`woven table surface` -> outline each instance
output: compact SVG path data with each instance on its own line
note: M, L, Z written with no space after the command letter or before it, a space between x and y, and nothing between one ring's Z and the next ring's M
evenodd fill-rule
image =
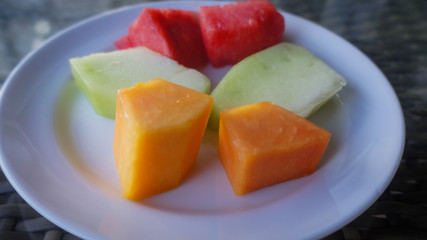
M427 1L421 0L406 1L400 0L358 1L354 0L310 0L306 1L294 0L272 1L278 8L318 23L346 39L370 57L386 76L396 92L402 106L406 125L406 137L404 153L398 171L387 189L370 208L346 226L329 235L324 239L427 239ZM135 0L22 0L0 0L0 82L4 82L10 72L25 55L53 34L83 19L105 11L127 5L143 2ZM18 195L5 177L0 172L0 239L79 239L56 226L39 214Z

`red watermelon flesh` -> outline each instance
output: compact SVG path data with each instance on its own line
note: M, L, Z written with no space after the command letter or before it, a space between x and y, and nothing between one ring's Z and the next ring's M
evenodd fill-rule
M129 47L144 46L152 50L160 53L175 60L186 67L196 68L200 68L206 65L208 61L201 34L198 16L196 12L175 9L159 9L145 8L129 28ZM119 48L127 44L121 45L121 38L116 45Z
M274 5L266 1L258 0L232 3L221 6L204 6L199 8L199 12L200 24L204 43L210 63L215 67L220 67L234 64L246 57L252 54L281 42L285 28L285 24L283 16L278 12Z
M123 36L118 40L114 42L114 43L118 50L119 49L125 49L133 47L133 45L128 35L124 35L126 36Z

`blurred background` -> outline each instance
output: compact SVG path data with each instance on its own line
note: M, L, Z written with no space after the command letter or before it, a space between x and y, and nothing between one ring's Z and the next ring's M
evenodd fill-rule
M427 13L427 1L423 0L404 1L400 0L380 0L376 1L358 0L309 0L305 1L295 0L271 0L279 9L295 14L315 22L345 38L369 56L386 75L396 92L403 108L406 126L406 145L400 168L389 187L374 205L359 217L345 227L330 235L325 239L427 239ZM81 20L91 16L124 6L145 2L135 0L0 0L0 83L4 82L11 71L23 57L52 35ZM77 238L57 227L34 211L13 189L5 178L0 176L0 239L72 239Z

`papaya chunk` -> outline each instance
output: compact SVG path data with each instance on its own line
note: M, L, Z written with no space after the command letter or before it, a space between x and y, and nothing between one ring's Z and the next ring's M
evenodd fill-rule
M128 199L137 200L158 194L172 189L180 185L195 164L208 119L213 103L213 98L206 94L160 79L154 79L131 87L119 89L117 103L114 142L114 154L123 196Z
M261 102L235 108L221 112L219 131L218 154L234 192L238 196L278 183L312 174L315 170L327 147L330 137L330 133L298 115L270 102Z

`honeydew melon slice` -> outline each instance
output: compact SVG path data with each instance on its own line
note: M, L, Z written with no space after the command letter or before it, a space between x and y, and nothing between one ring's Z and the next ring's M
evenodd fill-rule
M205 93L209 93L211 84L209 79L203 74L193 69L187 68L179 64L175 61L167 57L143 47L139 47L128 49L109 52L92 54L81 58L73 58L69 60L73 76L77 85L89 100L96 113L105 117L111 118L115 119L117 91L121 88L128 87L157 78L161 78L174 83Z
M235 65L230 69L210 95L214 98L214 104L209 123L210 129L218 129L220 112L226 110L245 105L260 102L271 102L297 114L305 118L315 111L339 91L346 85L346 81L343 77L321 60L315 56L308 50L301 46L291 43L283 42L254 54L246 58Z

